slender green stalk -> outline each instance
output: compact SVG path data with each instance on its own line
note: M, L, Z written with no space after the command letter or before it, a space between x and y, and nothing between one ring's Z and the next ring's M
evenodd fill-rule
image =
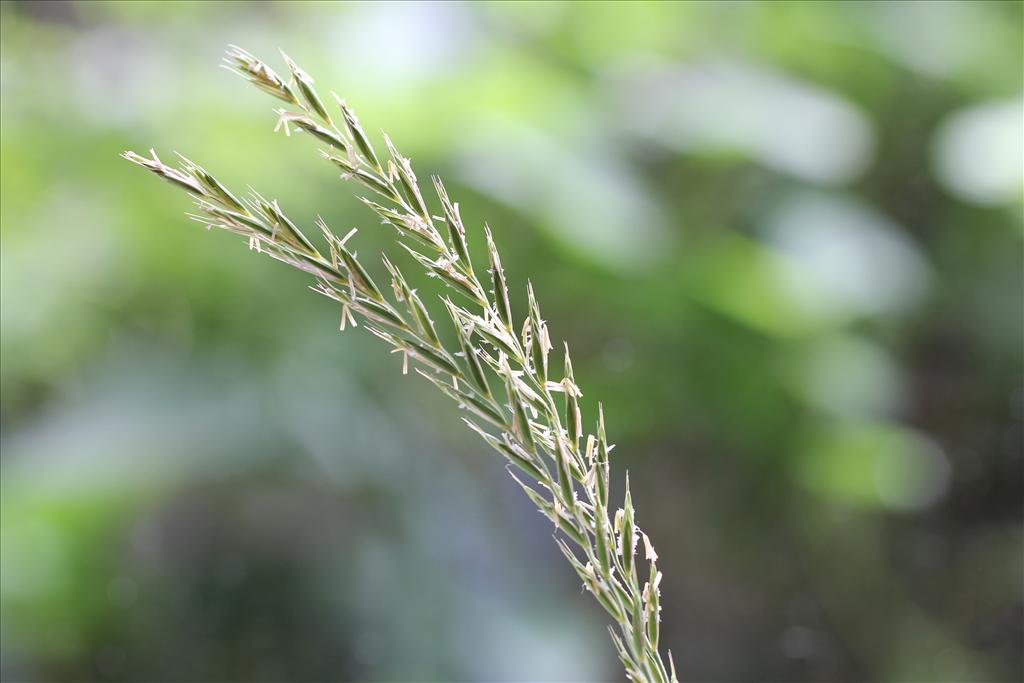
M317 283L311 288L341 304L340 329L361 324L403 356L403 373L411 366L467 412L464 422L507 459L510 474L555 527L557 544L588 589L613 619L609 632L629 678L637 683L676 683L676 672L669 652L667 667L658 649L660 619L658 558L648 537L636 525L627 475L623 505L610 515L608 442L601 408L592 434L586 431L577 399L583 394L575 382L567 344L559 380L549 360L552 344L532 287L528 285L528 311L518 332L504 272L490 229L485 229L489 259L487 283L482 283L470 259L466 231L457 204L451 201L439 177L432 178L442 214L431 213L410 163L385 135L387 156L379 156L351 107L334 95L341 115L333 119L314 88L313 79L284 54L291 78L281 78L267 64L238 47L228 49L226 66L290 107L277 109L279 130L304 132L325 146L320 154L370 195L361 199L384 223L396 229L398 242L426 272L450 291L440 298L458 339L457 349L449 349L441 340L427 306L391 260L383 258L391 278L390 297L375 283L347 243L355 231L339 239L320 218L317 222L326 246L319 250L277 204L255 193L240 200L202 167L183 157L178 168L165 165L153 151L150 159L128 151L122 155L191 194L199 210L190 216L209 227L223 229L246 238L251 248L311 274ZM649 571L644 579L637 564L636 545L642 538Z

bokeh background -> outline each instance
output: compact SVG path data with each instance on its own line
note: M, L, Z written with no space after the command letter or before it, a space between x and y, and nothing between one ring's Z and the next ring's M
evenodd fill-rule
M362 329L339 337L335 305L305 290L306 279L184 219L184 197L116 156L124 148L183 152L239 188L255 186L308 226L318 212L341 231L358 224L360 254L373 255L391 241L306 140L273 135L272 101L216 66L226 43L238 43L282 67L278 46L356 106L371 132L386 128L421 173L441 172L471 225L492 224L522 312L526 277L531 277L555 335L571 343L587 409L606 403L619 488L628 467L641 520L662 554L664 636L686 681L1019 681L1022 677L1022 439L1024 419L1022 231L1022 4L1015 2L582 3L108 3L4 2L1 11L2 387L1 672L4 681L622 681L602 619L551 541L551 530L447 404Z

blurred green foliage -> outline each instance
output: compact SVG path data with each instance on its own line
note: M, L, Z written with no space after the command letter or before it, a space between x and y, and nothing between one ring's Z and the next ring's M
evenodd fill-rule
M469 222L493 226L521 313L529 276L557 335L571 343L587 410L605 403L619 476L630 467L641 520L662 554L664 636L686 680L980 681L1021 679L1024 386L1022 303L1022 4L1017 2L539 3L108 3L4 2L0 11L0 180L1 674L4 680L608 680L619 677L600 619L554 551L547 527L448 407L361 331L336 337L337 310L306 291L303 279L185 221L181 197L116 157L123 148L187 154L239 188L256 187L309 226L318 212L334 227L358 225L360 253L373 254L390 240L305 141L271 135L274 119L262 97L214 66L227 42L271 59L278 45L357 107L368 130L386 129L423 175L440 172Z

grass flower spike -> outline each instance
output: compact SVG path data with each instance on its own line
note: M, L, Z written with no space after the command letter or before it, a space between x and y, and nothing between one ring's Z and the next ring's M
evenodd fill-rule
M603 412L600 408L591 434L582 416L567 343L559 376L548 329L531 285L527 285L525 314L519 321L495 242L485 226L488 263L482 271L473 265L469 253L470 232L439 178L431 179L441 211L433 214L410 163L385 136L386 155L379 155L348 103L334 95L339 112L332 118L308 74L282 52L291 77L285 80L264 62L238 47L230 46L224 65L288 107L276 109L278 130L304 132L322 146L321 155L362 194L360 198L383 223L395 229L398 242L439 286L438 296L425 297L414 290L391 258L383 257L391 282L384 288L374 281L350 246L354 231L339 239L320 218L316 223L324 244L318 248L286 214L277 201L269 201L254 192L240 199L205 169L183 157L178 167L167 166L153 151L149 157L126 151L123 156L190 194L198 207L191 217L210 228L224 229L245 238L252 249L307 272L315 281L310 288L340 304L340 329L362 325L402 356L404 373L411 367L466 411L465 423L505 458L511 475L554 526L557 544L588 590L611 617L610 635L629 678L636 683L676 683L676 673L669 654L664 660L658 650L660 618L658 557L648 537L637 526L627 477L621 507L609 501L609 452ZM427 303L444 312L454 331L456 346L447 348ZM638 567L637 544L642 541L646 568Z

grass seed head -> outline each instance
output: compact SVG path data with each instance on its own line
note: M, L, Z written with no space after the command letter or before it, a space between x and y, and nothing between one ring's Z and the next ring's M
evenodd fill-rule
M500 255L488 226L484 228L492 293L488 294L473 270L465 224L440 179L433 177L433 185L442 206L442 217L431 216L410 161L384 136L389 157L383 166L354 111L335 94L344 123L336 126L315 90L313 78L282 52L291 76L286 82L264 62L239 47L229 47L224 65L288 106L276 109L278 129L289 135L293 126L328 147L320 153L338 168L344 180L353 180L382 199L361 199L383 223L395 227L399 243L428 276L467 297L463 306L446 297L441 298L453 325L458 351L450 352L436 328L427 305L393 262L384 256L395 304L379 289L348 244L355 229L339 240L320 217L315 221L327 246L324 256L275 202L256 194L240 199L204 168L182 156L180 169L165 165L153 151L151 158L126 151L122 156L192 195L199 209L191 216L209 228L222 228L247 239L253 250L311 274L315 279L313 290L341 304L339 329L361 325L402 356L402 373L411 367L473 417L464 421L507 460L507 469L533 503L561 532L557 544L581 580L618 625L609 633L628 677L636 683L676 683L676 670L670 654L667 668L658 651L660 613L658 557L648 537L636 527L628 475L623 506L609 519L609 454L603 409L599 403L596 434L588 435L583 454L578 449L583 432L579 390L566 344L564 378L552 382L548 360L552 344L531 283L527 287L527 315L516 324ZM650 576L641 589L637 583L637 540L642 539ZM491 376L503 382L508 406L502 406L491 390ZM565 427L553 393L565 395ZM434 228L434 220L445 220L446 238Z

